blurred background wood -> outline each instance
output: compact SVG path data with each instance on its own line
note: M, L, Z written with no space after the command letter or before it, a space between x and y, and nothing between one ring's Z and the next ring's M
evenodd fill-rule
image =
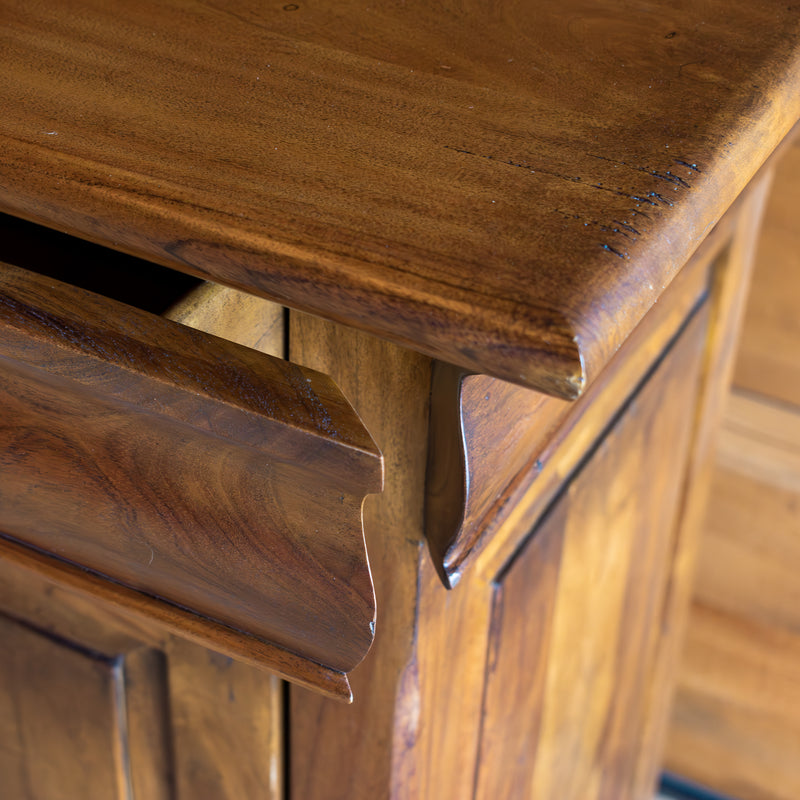
M716 466L700 555L689 624L666 755L667 769L740 800L795 800L800 794L800 355L800 144L796 142L779 164L759 244L752 291L740 340L733 391L728 401L716 454Z
M736 387L800 408L800 224L800 138L795 137L795 141L782 158L768 206L757 256L757 277L752 286L739 347L734 382Z

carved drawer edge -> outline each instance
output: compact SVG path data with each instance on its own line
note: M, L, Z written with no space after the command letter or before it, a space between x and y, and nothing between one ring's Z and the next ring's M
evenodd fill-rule
M15 542L3 541L2 552L80 590L94 594L207 646L274 670L286 678L349 700L347 673L364 657L374 637L375 601L361 523L363 496L382 490L382 456L353 409L328 377L21 269L2 264L0 271L0 466L0 532Z
M117 608L122 615L136 618L159 629L196 643L236 660L271 672L286 680L338 700L352 702L353 698L347 673L337 671L207 618L195 614L187 610L116 583L72 564L57 559L0 535L0 561L42 576L53 583L72 591Z

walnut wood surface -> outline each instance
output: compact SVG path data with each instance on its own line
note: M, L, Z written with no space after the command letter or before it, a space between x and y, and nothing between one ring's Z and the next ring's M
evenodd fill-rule
M442 360L570 398L594 378L800 114L799 9L778 0L628 3L551 0L537 4L413 2L390 6L354 2L302 3L119 2L110 7L91 1L4 4L2 11L1 209L392 338Z
M4 458L0 470L0 528L5 534L125 584L106 591L126 603L158 605L157 596L180 607L162 612L175 622L193 612L208 621L203 630L228 627L227 637L254 641L265 663L298 680L348 690L342 675L362 659L373 638L374 599L361 526L363 494L381 488L381 457L356 415L329 378L37 275L3 265L0 304ZM314 662L294 675L288 667L297 656ZM320 674L326 669L339 676L332 682ZM186 632L197 638L197 627L190 623Z

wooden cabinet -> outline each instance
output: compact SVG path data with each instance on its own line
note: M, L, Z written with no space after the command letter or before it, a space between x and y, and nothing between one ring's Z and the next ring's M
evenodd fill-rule
M658 769L708 472L709 446L727 379L770 169L766 161L800 115L797 10L784 4L713 0L708 7L554 1L518 6L328 3L119 2L112 10L88 0L65 5L47 0L32 7L9 1L0 12L8 78L0 86L0 211L0 628L0 779L23 800L81 797L324 800L647 799ZM168 285L182 297L157 302Z
M169 627L146 606L136 605L75 579L66 565L6 541L0 568L5 613L3 684L9 720L5 766L20 798L123 797L317 797L549 797L645 797L653 783L670 682L669 673L681 605L672 606L691 533L683 515L699 437L697 414L708 392L702 365L722 334L709 327L710 310L738 295L728 281L739 281L735 227L727 219L609 369L605 382L576 407L520 388L502 402L542 407L536 474L527 477L524 519L510 519L480 547L455 588L446 589L424 543L423 502L439 461L428 453L431 362L419 354L316 318L290 312L289 353L294 360L325 369L335 377L383 448L387 490L364 501L364 525L382 621L370 656L350 674L356 700L352 707L296 687L286 688L271 674L185 640L191 628ZM218 330L218 317L201 309L221 305L220 292L204 289L169 313ZM734 211L741 240L747 215L757 214L758 197L752 195ZM482 453L473 447L470 461L479 482ZM473 396L464 394L452 410L464 409Z
M370 655L350 674L355 700L349 709L294 686L289 689L290 796L318 800L359 797L443 798L648 797L658 771L678 647L683 629L700 510L708 475L709 439L732 353L729 341L741 309L741 291L767 182L756 185L706 243L608 369L604 380L573 406L523 390L452 393L444 382L426 420L429 374L424 358L368 336L309 316L291 315L291 357L332 374L384 449L387 491L365 503L365 528L381 621ZM501 481L497 493L505 495L489 529L473 543L456 585L446 589L439 565L423 541L425 448L418 444L425 435L436 436L439 455L427 461L428 492L446 484L435 471L472 468L469 491L482 492L481 480ZM502 476L480 469L481 458L495 459L489 435L506 436L505 419L481 429L486 455L476 446L465 460L445 448L441 432L426 425L449 427L456 449L472 437L443 424L447 410L465 425L482 406L497 398L516 415L535 405L541 425L531 427L530 462L523 471Z
M386 492L364 500L364 527L381 621L370 656L349 674L356 700L352 706L281 682L252 664L259 661L296 681L314 684L305 668L219 635L218 621L163 603L110 564L85 573L70 566L72 541L54 538L56 520L29 506L24 527L4 508L6 532L38 547L35 551L8 539L0 545L4 636L4 769L20 798L78 797L290 797L325 800L359 797L645 797L653 784L663 732L693 536L692 510L706 427L725 372L724 344L735 321L749 245L766 183L762 179L725 219L607 369L603 379L576 405L490 380L481 396L464 388L454 397L434 381L430 358L345 327L291 311L287 331L290 358L334 376L381 447L386 468ZM465 470L470 466L470 491L486 494L489 478L515 498L470 545L448 590L425 542L437 515L423 504L440 483L436 470ZM495 400L515 418L532 406L528 460L506 474L486 469L507 431L504 418L467 435L452 426L452 445L469 448L461 461L441 451L448 437L437 432L438 454L428 449L432 428L452 413L463 423L479 419ZM8 445L4 489L53 508L52 481L41 487L21 472L13 443L21 441L7 402ZM170 314L219 331L220 290L204 288ZM42 281L6 266L7 298ZM63 418L40 399L26 404L41 415L26 424L26 431ZM87 442L88 430L72 434L73 449ZM5 368L4 391L10 397L14 370ZM156 551L166 532L153 529ZM76 536L69 521L58 535ZM73 384L62 383L53 403ZM49 443L24 452L51 451ZM261 338L263 321L249 335Z

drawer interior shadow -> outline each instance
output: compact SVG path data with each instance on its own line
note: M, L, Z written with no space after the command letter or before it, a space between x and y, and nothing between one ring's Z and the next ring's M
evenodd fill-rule
M68 283L155 314L162 314L186 294L202 284L202 280L144 260L5 214L0 214L0 261Z

